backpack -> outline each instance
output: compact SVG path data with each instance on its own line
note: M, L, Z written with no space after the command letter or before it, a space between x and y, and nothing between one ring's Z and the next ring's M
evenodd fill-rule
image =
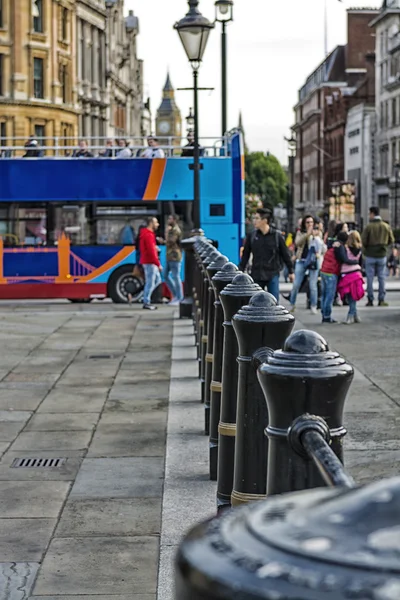
M279 244L280 238L281 233L277 230L275 230L275 237L276 245L275 250L268 264L269 264L278 257L279 272L283 269L284 265L284 263L281 254L279 250L280 248ZM257 230L254 230L251 235L250 242L251 247L252 247L258 232Z

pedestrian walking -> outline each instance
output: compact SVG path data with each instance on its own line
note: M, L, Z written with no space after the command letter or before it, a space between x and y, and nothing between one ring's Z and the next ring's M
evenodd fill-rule
M181 229L178 225L178 219L176 215L170 215L167 221L167 225L165 233L166 253L166 263L164 271L164 279L168 286L172 294L172 298L169 304L173 306L179 304L183 299L182 282L180 274L181 273L182 255L181 243L182 235Z
M280 232L271 227L271 218L270 213L265 209L261 208L256 211L254 219L255 230L249 233L246 238L239 269L244 271L249 263L250 257L252 254L252 261L251 274L255 282L270 293L279 301L279 275L283 264L287 265L289 281L294 281L293 268L291 258L283 237Z
M161 277L160 272L162 269L158 254L156 239L156 232L159 227L158 219L154 217L147 217L147 226L140 231L139 246L140 244L140 262L144 269L145 283L143 295L143 309L151 310L155 310L158 308L151 304L151 297L153 292L161 283Z
M294 283L290 298L291 308L292 313L296 307L297 295L302 285L305 276L308 271L309 277L310 299L310 306L312 314L317 314L318 296L318 274L319 276L318 260L314 260L312 257L316 252L312 245L310 250L310 244L316 236L313 235L314 231L314 218L310 215L306 215L302 220L300 230L297 231L295 240L296 252L295 274Z
M361 300L365 294L363 286L362 269L362 243L360 235L357 231L353 231L348 235L348 239L345 245L340 247L341 263L341 275L338 284L338 291L342 299L347 299L349 309L345 324L352 324L361 322L357 312L357 301ZM343 235L342 232L339 236Z
M373 285L374 277L377 276L379 285L378 302L378 306L389 306L385 299L386 294L385 283L385 273L387 261L388 248L395 242L394 236L391 227L383 221L380 215L379 207L371 206L369 215L370 221L362 234L362 240L363 250L365 257L365 267L367 279L367 295L368 299L367 306L374 306L374 296Z

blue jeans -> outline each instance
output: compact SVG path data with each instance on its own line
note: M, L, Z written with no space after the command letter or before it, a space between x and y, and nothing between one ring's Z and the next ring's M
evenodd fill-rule
M265 281L255 280L255 284L256 282L264 290L266 286L268 292L275 297L278 302L279 302L279 275L275 275L271 280Z
M386 257L380 258L365 257L365 267L367 279L367 293L368 301L373 302L374 299L373 282L376 275L378 278L379 287L378 298L379 301L384 301L386 292L385 287L385 276L386 264L387 260Z
M353 316L353 317L357 315L357 304L356 300L353 299L349 293L346 297L348 302L349 307L348 316Z
M296 261L295 270L295 279L292 290L290 298L290 302L292 306L295 306L297 298L297 295L301 287L306 271L305 266L305 260L301 259ZM310 302L311 308L316 308L318 304L318 277L319 273L318 269L314 270L310 270L309 273Z
M181 267L181 261L167 261L164 271L164 279L167 284L174 298L180 301L183 301L182 283L180 275Z
M142 264L145 276L145 281L143 297L143 303L148 306L151 302L151 297L154 290L160 285L161 281L161 277L159 269L156 265L152 264Z
M322 294L321 299L321 306L322 316L323 320L331 320L332 308L336 293L338 277L337 275L333 274L328 275L328 274L321 273Z

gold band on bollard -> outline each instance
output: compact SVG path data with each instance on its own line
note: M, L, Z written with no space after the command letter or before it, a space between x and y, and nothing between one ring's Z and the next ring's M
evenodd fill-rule
M229 437L235 437L236 435L236 425L237 424L220 422L218 426L218 430L219 434Z
M213 354L209 354L207 353L205 358L206 362L211 363L213 362Z
M203 335L201 339L202 343L206 344L208 341L208 337L207 335Z
M202 320L199 321L199 326L202 327L204 327L204 321Z
M210 387L210 391L213 392L222 393L222 383L220 382L212 381Z
M232 506L237 506L251 502L264 500L266 499L266 495L251 494L238 492L233 490L231 497L231 502Z
M198 308L199 307L200 303L198 299L197 301L196 299L195 304Z

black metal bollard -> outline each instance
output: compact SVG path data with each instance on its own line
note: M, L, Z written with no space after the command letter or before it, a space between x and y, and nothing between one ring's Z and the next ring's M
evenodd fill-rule
M214 340L214 331L215 309L214 303L215 299L214 294L214 289L211 280L214 275L229 261L227 257L221 254L215 261L209 264L206 268L208 276L208 321L207 338L205 364L205 435L210 435L210 400L213 362Z
M224 312L224 333L221 406L220 419L218 430L219 434L218 443L214 451L217 455L218 472L217 495L217 505L219 510L230 505L233 482L236 424L238 377L238 366L237 361L238 353L238 346L236 337L232 324L232 318L242 306L246 305L255 293L261 291L260 286L254 283L253 279L247 274L239 273L225 289L221 292L220 297Z
M224 318L222 306L220 299L220 294L225 287L230 283L238 273L237 266L229 262L224 265L221 270L212 277L212 283L214 290L215 298L214 311L214 345L212 369L212 379L210 387L210 434L209 459L210 479L214 481L217 479L218 439L218 429L220 418L222 383L222 369L223 347L224 330L223 325Z
M232 511L196 527L186 536L178 551L175 574L175 600L398 600L400 596L400 555L399 550L400 496L400 477L349 490L341 488L312 490L272 497L262 502Z
M201 265L202 261L201 257L208 247L211 251L212 246L206 240L202 240L199 238L195 245L195 259L196 265L194 277L194 288L192 310L192 317L194 325L195 341L197 352L197 358L200 366L199 355L199 339L200 315L201 313L200 304L202 296L202 282L203 278Z
M207 342L208 338L207 334L208 330L209 304L209 279L207 271L208 265L215 261L221 254L216 250L214 250L204 258L202 262L203 280L203 291L201 309L201 321L202 325L201 329L200 352L200 356L201 366L200 370L201 392L201 400L203 404L205 401L205 367L207 348Z
M191 231L191 237L183 240L181 244L183 249L185 252L185 270L184 293L184 299L180 304L180 318L190 318L192 311L193 297L192 299L193 281L193 277L195 270L194 245L200 236L204 236L204 231L199 229Z
M312 331L301 330L292 334L286 341L283 350L275 351L258 370L258 376L268 406L269 424L266 431L269 439L269 450L267 488L267 495L276 494L322 486L324 482L316 466L312 461L304 459L292 443L291 431L294 421L306 413L320 417L325 420L330 430L331 448L343 464L343 452L342 441L346 431L343 425L343 413L346 396L354 374L353 368L338 353L329 351L328 343L318 334Z
M294 326L295 319L284 307L278 306L275 297L263 291L252 296L248 305L239 310L232 320L233 327L239 344L239 355L237 360L239 365L234 475L234 481L231 501L233 506L257 500L264 499L266 492L267 460L268 456L268 440L264 434L265 429L268 425L268 413L264 396L257 378L257 367L254 363L254 355L259 348L281 349Z
M199 277L199 295L198 300L197 323L197 337L196 341L199 370L199 379L201 379L201 361L202 339L204 328L204 294L205 296L204 287L205 287L204 280L205 279L203 261L211 254L215 252L214 248L210 245L207 245L199 255L198 259Z

